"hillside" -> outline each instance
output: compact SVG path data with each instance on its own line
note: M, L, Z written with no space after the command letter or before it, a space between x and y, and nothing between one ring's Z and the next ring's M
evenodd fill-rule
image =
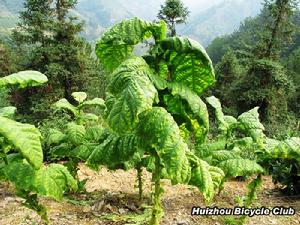
M0 0L0 37L2 33L3 34L7 34L12 27L14 27L17 22L17 14L18 10L22 8L23 2L22 0Z
M202 43L203 45L207 46L215 37L231 33L238 28L240 24L245 18L254 16L258 14L261 8L261 0L252 0L248 1L240 0L226 0L219 4L200 13L190 20L191 22L185 26L181 27L180 31L182 34L190 36L195 39Z

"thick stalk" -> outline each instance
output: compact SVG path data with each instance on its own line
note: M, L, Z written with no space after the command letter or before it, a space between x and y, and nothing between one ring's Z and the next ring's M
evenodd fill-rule
M154 192L153 207L152 216L150 221L150 225L159 225L160 223L160 221L163 215L163 210L161 206L161 198L163 193L163 189L161 186L161 181L160 183L161 175L161 164L160 159L158 155L156 155L155 158L155 168L154 172L152 176L152 182L154 182Z
M138 164L136 169L137 171L137 181L138 183L139 197L140 202L143 198L143 181L142 172L142 168L141 164Z

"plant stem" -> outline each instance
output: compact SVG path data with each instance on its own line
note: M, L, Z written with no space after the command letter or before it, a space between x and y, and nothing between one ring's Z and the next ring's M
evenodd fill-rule
M251 181L251 182L247 187L249 191L246 196L244 205L247 209L248 208L252 205L253 201L256 199L256 192L258 191L262 184L262 176L260 173L255 179ZM244 224L246 222L247 216L246 217L245 215L240 217L241 224Z
M143 198L143 182L142 171L142 167L140 163L137 166L136 171L137 169L137 181L138 183L139 197L140 202Z
M152 225L159 225L160 223L160 219L162 218L163 214L163 210L161 206L161 198L163 193L163 189L161 186L161 181L160 183L161 175L161 166L160 159L158 155L156 155L155 158L155 168L154 172L152 176L152 183L153 181L155 186L154 188L154 192L153 207L152 216L149 224Z

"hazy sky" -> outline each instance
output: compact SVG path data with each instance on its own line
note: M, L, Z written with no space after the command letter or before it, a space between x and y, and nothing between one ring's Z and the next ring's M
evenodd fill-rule
M140 17L143 18L151 19L155 19L158 11L160 9L160 5L161 5L166 1L164 0L120 0L125 6L129 4L135 8L138 9L135 13ZM229 2L233 0L182 0L183 4L188 8L191 13L191 17L195 16L196 15L200 12L205 10L217 4L219 4L223 2ZM234 0L237 1L246 1L255 3L258 0Z

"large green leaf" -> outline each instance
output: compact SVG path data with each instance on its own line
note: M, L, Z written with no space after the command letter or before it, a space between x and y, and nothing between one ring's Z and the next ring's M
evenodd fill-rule
M63 193L69 189L76 191L77 189L77 182L71 175L68 171L66 167L56 164L50 164L48 167L44 166L37 170L33 169L29 164L16 155L17 156L9 157L9 163L5 166L4 170L6 178L17 186L15 187L19 190L31 191L37 193L37 194L51 197L57 200L61 200L63 196Z
M229 128L234 124L238 122L237 121L234 117L229 116L225 116L222 110L222 107L219 99L214 96L212 96L207 98L206 97L206 101L215 109L215 114L216 118L219 123L219 128L221 131L226 133Z
M63 193L69 189L76 191L77 189L77 182L71 175L67 169L67 168L61 165L57 164L50 164L49 166L41 168L41 169L36 172L35 179L35 185L38 194L47 196L52 197L58 201L62 200L63 194Z
M157 53L159 54L159 57L163 59L168 66L169 70L171 73L171 80L174 82L179 82L187 86L194 91L199 95L203 93L207 88L214 84L215 80L214 70L211 61L204 48L197 42L188 38L180 37L172 37L163 40L159 42Z
M0 108L0 116L9 118L13 118L15 114L17 109L15 108L17 107L9 106L8 107Z
M81 160L86 161L92 153L94 150L99 144L95 144L87 143L78 146L71 151L69 153L70 157L77 158Z
M87 165L93 169L98 169L100 165L104 165L111 169L128 169L134 166L134 162L139 162L141 159L142 153L137 147L136 138L133 134L118 136L114 134L110 134L103 143L94 148L91 154L87 160Z
M240 127L256 141L261 141L263 140L265 136L263 132L264 131L264 127L261 123L259 119L258 107L256 107L242 114L238 117L238 121L240 125Z
M166 32L166 24L163 22L156 23L143 21L137 18L134 18L129 20L124 20L114 26L104 33L101 39L97 42L96 47L96 53L106 69L110 72L114 71L122 62L131 56L135 45L152 36L159 40L165 38Z
M215 190L219 189L219 191L222 187L224 181L225 175L222 169L218 168L219 167L210 166L209 169L210 175L211 175Z
M79 103L81 103L87 98L87 94L84 92L74 92L71 94L74 99Z
M204 197L206 201L210 202L215 194L215 190L219 188L225 175L224 174L222 170L218 168L210 166L208 163L200 159L191 153L188 153L188 157L191 168L191 178L188 184L198 187L201 192L202 192Z
M76 156L74 155L72 155L72 151L71 150L75 147L70 143L68 143L64 142L56 146L51 147L49 154L50 154L52 158L60 157L64 158L65 157L69 157L71 158Z
M34 168L38 169L42 165L43 159L43 154L40 140L41 136L39 130L32 125L27 124L23 124L0 116L0 136L3 136L7 141L10 144L20 152Z
M263 171L264 171L262 167L254 161L246 159L236 158L238 159L230 159L223 161L219 164L217 166L221 168L225 173L227 178L241 176L246 176L259 173L263 173Z
M98 106L102 108L106 108L105 103L105 101L101 98L93 98L95 99L84 101L79 107L79 108L83 108L89 106Z
M19 88L31 87L38 86L47 82L48 81L47 77L43 74L37 71L33 71L27 70L29 71L23 71L16 73L0 78L0 88L2 87L11 86L15 86Z
M195 153L198 157L202 159L207 157L211 155L214 151L222 150L226 148L226 140L224 139L218 139L220 140L215 140L207 143L201 144L196 146Z
M270 156L270 157L274 158L289 159L295 159L299 161L300 163L300 138L298 137L293 137L284 141L278 143L277 141L277 145L272 147L270 145L269 148L267 150Z
M24 160L20 155L16 154L12 154L8 156L8 164L4 166L3 170L5 175L5 178L13 183L16 187L16 189L21 189L27 191L34 191L36 190L35 185L35 178L36 170L25 161Z
M154 101L157 100L157 92L155 88L149 79L147 74L151 73L150 68L142 58L136 57L132 57L121 64L118 68L113 74L110 81L109 86L109 90L116 98L112 107L111 111L109 112L108 119L109 126L116 132L121 134L129 132L135 127L138 118L138 114L146 110L151 108Z
M66 135L64 134L60 131L56 129L49 129L47 133L47 136L45 141L48 146L55 144L57 144L61 143L64 139Z
M68 123L67 125L66 132L66 136L67 140L69 140L73 145L77 146L87 141L85 137L86 133L85 127L82 125L78 125L74 123Z
M274 149L280 142L279 140L274 139L270 138L266 138L265 140L265 144L264 147L266 151L269 151Z
M74 116L78 116L79 114L79 112L77 108L70 103L67 99L63 98L64 99L61 99L55 103L54 102L54 107L57 108L55 109L64 110L62 109L67 110L73 114Z
M150 110L146 111L139 115L140 121L137 129L137 133L139 141L139 146L147 151L154 156L158 155L160 159L162 164L166 170L168 177L174 184L179 183L187 183L190 178L191 170L186 154L189 150L188 147L181 137L179 128L173 118L164 108L155 107Z
M180 96L180 97L186 104L188 108L189 117L191 117L190 123L196 135L197 141L201 143L203 143L208 133L209 127L209 118L207 109L206 105L197 94L184 85L179 83L169 83L169 88L173 96ZM198 120L197 121L197 122L193 120L194 119Z
M86 133L85 137L89 142L98 143L99 143L99 141L103 135L106 131L103 127L104 126L99 125L96 125L92 126L87 126L86 129Z
M217 151L213 151L212 154L212 164L215 165L219 164L220 162L225 161L231 159L238 159L240 158L236 151L230 150L219 150Z

